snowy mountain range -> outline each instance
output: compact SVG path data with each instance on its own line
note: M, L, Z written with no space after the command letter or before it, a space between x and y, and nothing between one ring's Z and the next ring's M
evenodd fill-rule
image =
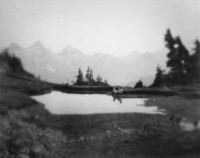
M37 42L29 47L22 47L17 44L13 43L8 47L8 51L21 59L24 67L26 70L45 80L56 83L71 83L71 81L75 81L77 73L79 66L83 71L84 74L88 66L92 68L94 72L94 77L99 74L108 80L111 85L127 85L134 86L135 82L141 78L146 85L152 84L156 71L157 64L158 65L165 69L166 55L166 51L165 49L155 52L140 53L134 52L131 53L127 56L122 58L111 55L100 53L96 53L92 55L88 55L77 49L71 46L66 46L60 53L56 53L44 47L41 42Z

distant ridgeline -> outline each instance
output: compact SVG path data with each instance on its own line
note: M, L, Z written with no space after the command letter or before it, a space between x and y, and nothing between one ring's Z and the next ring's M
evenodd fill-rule
M193 52L189 53L189 52L182 42L180 37L179 36L175 37L173 37L170 30L168 29L165 35L165 45L168 49L169 51L167 55L168 61L167 59L166 65L169 69L168 68L168 72L164 70L159 66L157 68L157 73L156 73L154 81L150 87L154 87L173 86L189 85L194 84L200 84L200 44L199 40L195 40L194 45ZM136 83L135 88L144 88L141 80Z
M22 65L21 60L13 55L10 55L7 50L6 48L5 50L3 50L0 54L0 72L7 73L11 73L17 75L29 77L33 77L35 76L30 73L24 70L23 66Z
M93 74L93 70L89 67L88 67L85 77L85 79L83 74L81 68L79 68L78 73L79 74L75 77L77 78L76 82L74 82L74 85L91 86L110 86L107 82L107 80L106 79L102 80L104 79L99 75L97 75L96 80L94 79Z

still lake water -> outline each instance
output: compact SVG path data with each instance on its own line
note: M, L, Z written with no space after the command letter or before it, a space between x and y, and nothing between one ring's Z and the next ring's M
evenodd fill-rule
M56 91L52 91L51 93L37 96L33 96L32 98L44 104L45 104L45 108L54 114L85 114L106 113L133 113L131 112L138 113L163 114L162 113L162 112L158 110L157 106L147 107L144 106L145 102L148 99L142 98L118 99L114 99L112 96L100 94L74 94L64 93Z

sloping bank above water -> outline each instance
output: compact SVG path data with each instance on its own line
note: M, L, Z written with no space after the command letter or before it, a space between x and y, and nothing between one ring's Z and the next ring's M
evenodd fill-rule
M112 94L113 90L113 88L119 87L120 86L109 86L105 87L91 86L72 86L66 85L54 84L53 87L54 90L58 90L63 92L72 93L85 93L108 94ZM121 87L123 89L123 93L121 94L117 94L117 95L122 97L126 97L126 95L136 94L151 95L167 95L165 96L172 95L177 95L178 93L179 92L171 89L153 88L142 88L144 89L137 88L133 88Z

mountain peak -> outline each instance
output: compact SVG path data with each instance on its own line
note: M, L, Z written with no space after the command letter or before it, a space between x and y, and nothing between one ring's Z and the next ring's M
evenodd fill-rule
M63 51L69 52L76 51L81 51L77 49L70 45L66 45L68 46L64 47Z
M136 51L134 51L130 52L127 56L128 57L138 57L139 55L140 54Z
M64 47L63 51L60 53L65 55L69 54L68 55L70 54L73 55L77 54L75 55L84 55L83 51L82 53L79 49L77 49L70 45L66 45L68 46Z
M40 41L36 41L31 47L38 48L44 48L44 47Z
M16 49L17 48L18 49L22 47L16 43L11 43L9 46L9 48L15 48Z
M35 42L34 44L27 48L27 52L34 54L41 55L48 55L52 53L52 51L43 46L43 44L39 41Z

